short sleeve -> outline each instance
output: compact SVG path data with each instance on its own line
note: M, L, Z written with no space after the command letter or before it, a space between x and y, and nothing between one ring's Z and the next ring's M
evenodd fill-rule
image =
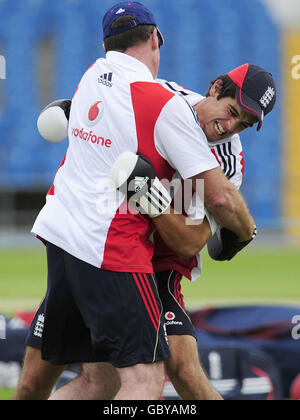
M181 97L175 95L163 108L157 121L155 127L155 143L158 153L175 169L177 169L183 179L190 178L199 174L218 167L220 165L212 154L205 135L199 124L197 117L192 107Z

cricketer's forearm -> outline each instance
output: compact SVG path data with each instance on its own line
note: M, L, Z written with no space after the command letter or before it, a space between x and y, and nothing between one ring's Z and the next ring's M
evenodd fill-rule
M246 202L240 193L228 180L224 175L221 169L217 168L206 172L197 177L193 177L193 188L197 193L197 179L204 179L204 202L206 207L219 225L225 227L235 233L240 241L245 241L250 239L253 234L255 223L248 209Z
M164 242L178 255L183 258L190 258L197 254L204 247L211 236L211 231L210 226L206 218L201 222L200 220L197 225L194 223L187 217L181 214L175 214L173 209L171 206L169 211L154 219L153 220Z

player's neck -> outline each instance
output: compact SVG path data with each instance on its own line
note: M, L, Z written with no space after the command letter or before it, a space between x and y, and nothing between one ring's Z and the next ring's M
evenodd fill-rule
M207 105L207 98L202 99L200 102L193 106L194 109L197 115L201 128L203 128L203 117L205 114L205 109Z
M154 79L156 79L157 78L158 70L159 63L157 63L157 60L152 50L147 43L143 43L143 44L129 48L124 53L140 61L147 66L147 67L150 71Z

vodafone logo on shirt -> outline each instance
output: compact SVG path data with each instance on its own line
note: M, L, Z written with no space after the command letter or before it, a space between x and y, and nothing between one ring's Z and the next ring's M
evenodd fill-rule
M104 105L102 101L97 101L91 105L88 110L85 116L85 121L88 126L91 127L95 125L99 122L103 115L104 111Z
M111 146L111 140L105 138L101 136L97 136L92 130L88 131L85 131L84 128L72 128L72 135L85 141L108 148L112 147ZM103 115L104 111L104 105L102 101L96 101L90 106L84 116L84 121L88 127L92 127L96 125L101 119Z
M175 319L176 317L174 312L168 311L165 314L165 318L166 320L165 325L168 326L172 325L183 326L183 322L179 321L175 321Z
M102 146L107 148L111 148L112 143L110 139L106 139L103 137L95 135L95 134L91 129L89 132L84 130L84 128L78 129L80 128L73 128L72 130L72 134L73 136L90 143Z
M175 314L172 312L169 311L165 313L165 318L167 321L170 320L174 320L175 318Z

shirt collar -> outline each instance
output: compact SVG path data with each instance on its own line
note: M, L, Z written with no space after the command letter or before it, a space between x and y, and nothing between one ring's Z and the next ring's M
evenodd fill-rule
M107 61L120 66L123 67L133 70L141 75L148 80L153 81L154 79L148 67L143 63L139 60L127 54L115 51L111 51L107 52L106 57Z

